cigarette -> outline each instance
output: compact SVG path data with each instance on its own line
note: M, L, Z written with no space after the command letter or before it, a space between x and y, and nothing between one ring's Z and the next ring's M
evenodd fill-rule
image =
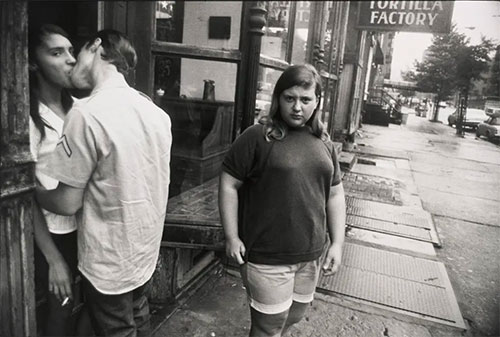
M61 302L61 306L64 306L68 304L70 299L68 298L70 297L65 297L62 303Z

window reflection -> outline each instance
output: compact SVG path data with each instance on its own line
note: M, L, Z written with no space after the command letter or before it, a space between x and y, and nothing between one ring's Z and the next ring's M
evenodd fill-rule
M267 11L266 18L267 23L264 29L264 35L262 38L262 42L261 53L265 55L283 60L285 60L286 56L288 42L288 26L291 1L263 1L262 3Z
M260 66L259 71L258 79L256 100L255 123L256 123L263 117L267 116L271 105L272 97L273 90L276 83L282 73L282 71L266 67Z
M184 6L182 1L176 4L176 1L158 1L156 4L156 39L161 41L174 42L182 42L182 22Z
M301 64L306 63L306 55L308 35L309 31L310 6L310 1L298 1L297 6L293 44L293 49L291 59L291 64Z
M220 172L220 168L224 155L231 143L234 103L237 69L236 64L167 56L155 56L155 100L170 116L172 123L172 132L173 140L171 162L170 198L202 184L217 176Z
M334 72L336 72L336 67L339 39L339 31L340 27L339 26L340 22L334 22L337 18L335 17L336 13L340 10L343 5L342 3L337 3L329 3L328 8L328 16L327 27L325 33L325 40L324 44L325 56L325 61L329 64L331 63L330 69Z
M156 40L160 41L180 43L196 46L213 48L238 49L240 40L242 1L157 1L156 6Z

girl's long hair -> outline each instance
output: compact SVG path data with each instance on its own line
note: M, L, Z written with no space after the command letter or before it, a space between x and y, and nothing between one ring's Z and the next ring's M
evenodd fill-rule
M69 35L63 29L58 26L50 24L44 24L39 27L29 32L28 43L29 73L30 108L30 115L36 127L39 131L41 135L41 141L45 136L45 126L52 128L41 118L39 110L39 83L36 74L38 70L38 61L36 55L36 49L40 47L43 42L45 37L49 35L56 34L61 35L69 39ZM63 89L61 94L62 106L66 112L71 109L73 102L71 95L67 89Z
M282 74L278 80L274 88L269 115L263 118L261 122L264 126L264 135L267 141L276 140L281 140L285 138L288 132L288 126L281 116L279 101L280 96L282 92L292 87L297 86L308 88L315 85L315 92L318 102L317 106L309 120L307 121L306 126L310 128L313 134L324 141L328 140L329 136L324 125L320 120L319 108L321 104L321 95L322 89L321 78L316 69L311 64L304 64L302 65L294 65L287 68Z

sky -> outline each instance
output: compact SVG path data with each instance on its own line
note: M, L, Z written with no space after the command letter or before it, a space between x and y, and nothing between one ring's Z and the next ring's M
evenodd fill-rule
M455 1L452 19L452 23L456 23L458 32L466 35L470 40L471 45L479 44L481 40L481 34L489 38L493 38L496 44L500 44L500 1ZM424 50L432 43L432 34L400 32L398 32L393 42L394 47L391 70L391 80L397 81L401 81L401 71L405 71L412 69L415 60L421 61Z

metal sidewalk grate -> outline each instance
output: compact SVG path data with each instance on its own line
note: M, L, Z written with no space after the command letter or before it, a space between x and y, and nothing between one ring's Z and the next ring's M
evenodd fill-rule
M342 266L337 273L332 276L321 275L318 284L318 291L341 294L391 310L461 328L465 328L463 320L445 268L443 263L358 245L346 243L344 249Z
M351 221L355 224L353 226L400 236L431 242L436 246L440 247L441 243L431 215L426 211L406 206L399 206L367 200L357 198L350 196L346 196L346 210L348 216L352 216ZM427 232L424 238L422 230ZM375 220L372 223L369 219ZM414 231L412 228L419 229Z
M398 206L367 200L346 196L347 213L350 214L370 218L417 227L431 229L433 226L430 214L423 210L420 210L404 206Z
M347 217L346 222L349 226L398 236L433 243L437 243L429 229L409 226L386 221L363 217L361 217L349 214Z

